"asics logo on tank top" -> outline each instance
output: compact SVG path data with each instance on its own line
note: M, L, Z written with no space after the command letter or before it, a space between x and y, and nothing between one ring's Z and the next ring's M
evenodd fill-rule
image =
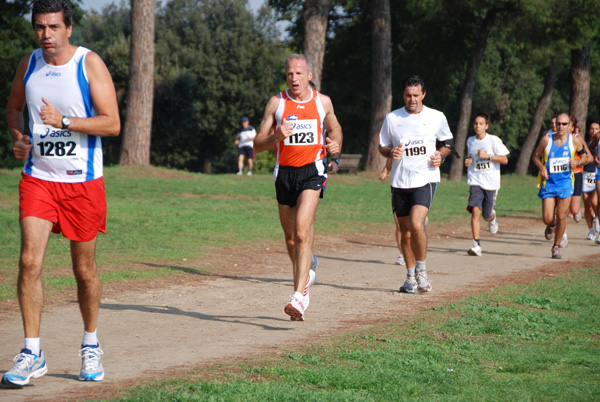
M300 109L304 109L306 108L302 105L299 105L295 108Z
M298 116L296 115L288 115L288 120L297 120L298 118Z
M46 73L46 77L50 76L51 77L60 77L61 75L61 73L49 71Z

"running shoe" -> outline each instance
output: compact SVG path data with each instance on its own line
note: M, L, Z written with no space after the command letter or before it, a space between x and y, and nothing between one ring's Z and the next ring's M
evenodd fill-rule
M284 309L284 312L290 316L293 321L304 321L304 311L305 309L303 303L303 296L299 297L295 294L291 296L290 300Z
M412 275L407 274L407 277L403 285L400 287L399 292L413 294L418 285L415 276L410 276Z
M494 218L493 220L489 222L489 230L491 234L496 234L498 231L498 224L496 212L497 211L493 210Z
M252 171L248 171L247 174L248 176L252 176Z
M319 260L317 256L313 254L311 256L311 262L310 269L314 271L316 275L316 270L318 268L319 264ZM315 274L315 278L314 282L316 282L316 276Z
M552 259L562 259L563 257L560 251L560 247L558 245L554 245L551 250L552 254Z
M551 240L553 236L555 231L556 225L547 225L545 231L545 237L547 240Z
M567 247L568 243L567 233L565 232L563 235L561 240L559 246L563 248L566 247Z
M594 229L595 228L590 228L586 239L589 240L594 240L596 237L596 233Z
M239 171L235 174L237 175L241 175L244 173L241 171Z
M481 256L482 254L482 250L480 245L474 240L473 243L473 247L468 250L468 254L472 256Z
M41 350L39 356L33 355L29 349L23 348L13 359L14 365L12 369L5 373L2 379L2 383L11 386L21 387L28 384L31 378L38 378L46 374L48 370L43 352Z
M302 303L303 301L304 312L308 308L310 301L309 290L312 285L316 282L316 274L314 270L310 268L309 273L309 277L306 285L303 292ZM299 319L296 317L290 316L291 321L303 321L303 317Z
M403 254L401 253L397 259L395 263L397 265L405 265L405 260Z
M428 279L427 274L425 270L421 271L418 271L416 275L417 283L418 285L417 290L422 293L425 292L430 292L432 289L431 283Z
M86 345L79 351L79 355L82 359L82 366L79 377L79 381L101 381L104 377L104 373L101 358L103 352L99 345Z
M579 223L580 222L582 217L581 212L579 212L573 215L574 222Z
M594 226L594 230L598 233L600 233L600 222L598 217L595 217L593 221Z
M599 234L595 241L595 245L596 244L600 245L600 234Z

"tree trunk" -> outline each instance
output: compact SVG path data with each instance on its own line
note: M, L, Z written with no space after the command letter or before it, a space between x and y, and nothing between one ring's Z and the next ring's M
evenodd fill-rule
M382 169L385 163L385 159L381 155L378 150L379 142L379 133L386 114L391 111L392 99L392 60L391 37L391 17L389 0L371 0L372 22L372 88L371 115L368 154L366 168L371 171L378 171Z
M550 105L557 77L558 68L562 57L562 52L553 58L552 62L548 70L542 95L539 99L532 120L529 130L521 149L514 173L519 174L527 174L530 164L531 158L536 146L542 126L545 113Z
M577 118L578 123L581 133L585 133L587 124L587 113L589 104L590 92L591 66L590 42L587 42L582 49L571 50L571 91L570 114Z
M496 10L492 9L488 13L485 18L480 29L478 39L471 54L462 88L459 111L459 120L454 141L454 146L459 155L464 156L466 140L471 116L473 96L478 72L487 44L488 37L495 22ZM449 180L460 181L462 177L463 169L463 163L461 159L453 156L451 163L449 174Z
M304 4L303 16L304 28L303 52L313 64L313 76L312 80L319 92L321 88L321 79L325 48L329 9L331 4L331 0L306 0Z
M131 23L132 29L130 49L130 66L129 89L123 140L119 165L150 165L150 155L154 86L154 60L155 0L131 0Z

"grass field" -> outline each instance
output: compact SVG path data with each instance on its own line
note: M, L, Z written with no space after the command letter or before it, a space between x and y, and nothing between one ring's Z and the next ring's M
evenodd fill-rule
M180 273L169 270L169 262L198 258L212 246L228 246L243 245L283 238L278 218L273 181L270 175L239 176L194 174L158 168L136 167L109 167L105 171L108 207L107 236L98 235L97 258L102 281L133 280ZM317 212L316 227L317 233L340 232L352 233L381 227L382 224L392 225L389 182L380 182L375 176L364 173L359 175L337 175L329 179L325 197ZM18 220L18 194L19 170L0 170L0 244L0 300L14 298L20 239ZM497 209L499 216L538 216L540 208L533 177L517 176L504 176ZM438 189L429 217L432 222L456 221L468 225L468 217L465 208L468 197L468 187L465 180L458 182L443 180ZM52 235L45 258L44 273L45 292L55 292L76 284L70 270L69 242L61 236ZM121 269L123 264L152 262L157 268L140 270Z
M572 271L568 274L530 284L506 287L489 294L480 294L462 302L424 311L416 319L388 324L334 338L329 343L310 346L299 352L269 357L268 361L217 365L183 378L170 378L136 387L121 401L383 401L406 400L441 401L600 401L600 319L594 307L600 304L600 263L592 267ZM211 176L158 169L113 167L106 169L105 176L109 208L108 235L99 237L98 256L102 281L132 281L183 273L169 269L169 263L176 260L197 258L219 246L230 246L281 239L272 179L268 176L239 177L234 175ZM392 231L389 185L365 173L356 176L343 175L329 179L326 195L317 214L316 230L320 233L335 232L356 232L388 226ZM0 299L14 298L19 242L17 216L19 171L0 170L0 242ZM539 217L540 206L533 177L504 176L497 209L499 216ZM466 180L458 183L445 181L439 186L429 220L468 225L469 218L464 209L468 196ZM58 292L74 283L71 277L67 242L61 236L52 236L46 259L44 283L46 292ZM120 264L150 262L157 268L140 270L120 268Z

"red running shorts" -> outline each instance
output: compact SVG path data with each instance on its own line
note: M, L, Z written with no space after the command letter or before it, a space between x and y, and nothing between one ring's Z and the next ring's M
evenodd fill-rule
M99 231L106 234L106 218L107 208L104 181L102 177L91 181L80 183L67 183L53 182L37 179L29 175L22 173L22 178L19 185L19 220L31 216L54 222L52 232L56 234L62 233L64 237L70 240L82 242L87 242L93 240Z

